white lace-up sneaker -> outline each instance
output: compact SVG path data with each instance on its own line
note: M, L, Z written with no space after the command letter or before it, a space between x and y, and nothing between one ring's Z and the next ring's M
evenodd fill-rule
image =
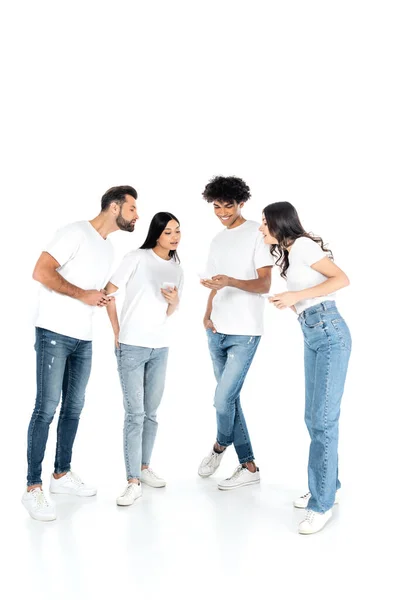
M239 465L235 470L232 476L222 481L218 485L219 490L228 490L248 485L256 484L260 482L260 477L259 470L257 467L256 472L252 473L245 467Z
M160 477L149 467L142 470L140 478L142 483L144 483L149 486L156 488L166 487L166 481Z
M56 519L56 514L54 506L47 500L42 490L38 487L25 492L22 497L22 503L25 507L32 518L41 521L51 521Z
M52 474L50 480L50 492L57 494L65 494L74 495L82 497L94 496L97 492L97 489L84 483L76 473L69 471L62 477L56 480Z
M307 493L294 500L293 504L295 508L306 509L308 505L308 502L311 496L311 492L307 492ZM340 490L337 490L336 493L335 497L334 504L338 504L340 499Z
M307 510L305 520L301 521L298 528L298 532L301 534L312 534L317 532L321 530L326 524L332 516L332 511L331 509L322 514L315 512L311 510Z
M213 448L209 454L203 459L200 465L198 470L198 474L202 477L208 477L215 473L220 464L226 449L225 449L220 453L215 452Z
M135 500L136 500L142 496L142 489L140 483L128 483L128 484L122 495L118 497L116 501L118 506L129 506L133 504Z

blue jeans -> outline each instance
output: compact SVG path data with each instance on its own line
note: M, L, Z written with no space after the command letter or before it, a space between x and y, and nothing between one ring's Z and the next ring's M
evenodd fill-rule
M340 408L351 350L351 337L348 327L338 311L334 301L326 301L307 309L300 314L298 319L302 328L304 340L305 382L306 397L305 402L305 420L311 439L308 468L308 480L311 497L308 503L308 508L316 512L323 513L333 507L336 490L340 488L338 476L338 425Z
M141 467L149 465L158 427L156 414L163 395L168 355L168 348L151 348L122 344L116 351L119 374L123 395L125 413L123 437L124 454L127 479L140 479Z
M40 328L36 328L36 338L35 347L37 358L37 393L35 407L29 424L27 453L28 465L27 486L43 483L41 477L42 465L50 426L62 395L62 401L57 430L57 442L54 473L63 473L70 470L72 451L81 413L84 403L86 386L90 375L92 355L92 342L80 340L59 334Z
M240 464L253 461L254 457L249 435L240 402L240 392L246 376L260 341L260 336L227 335L218 333L213 333L211 329L207 329L208 344L213 364L214 373L217 381L217 386L214 399L217 417L217 442L222 446L234 445Z

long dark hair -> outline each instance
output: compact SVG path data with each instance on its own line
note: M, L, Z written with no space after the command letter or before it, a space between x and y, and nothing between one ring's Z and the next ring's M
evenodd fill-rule
M265 218L270 234L278 240L278 244L271 244L271 254L277 259L276 264L281 268L281 277L286 278L286 273L289 266L289 254L287 249L294 241L300 237L306 237L319 244L324 252L333 260L333 255L331 251L325 247L322 238L306 232L301 223L297 212L293 205L288 202L277 202L268 205L263 210L263 214Z
M157 241L165 229L169 221L174 220L180 225L179 220L172 214L168 212L157 212L153 217L150 224L147 236L145 240L140 249L151 249L157 246ZM176 250L170 250L168 255L176 261L176 262L180 263L180 260Z

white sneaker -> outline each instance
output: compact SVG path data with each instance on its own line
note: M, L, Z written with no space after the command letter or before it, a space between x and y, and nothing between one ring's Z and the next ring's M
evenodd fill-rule
M140 478L141 482L146 484L149 486L156 488L166 487L166 481L157 475L152 469L148 467L142 470Z
M41 521L51 521L56 519L56 514L54 506L47 500L42 490L38 487L24 493L22 497L22 502L29 514L32 518Z
M79 476L71 471L69 471L62 477L56 480L52 474L50 480L50 492L57 494L65 494L74 495L82 497L94 496L97 492L97 489L84 483Z
M311 496L311 492L309 492L301 496L295 500L294 500L293 504L295 508L306 509L308 505L308 502ZM336 493L335 497L334 504L338 504L339 503L340 495L340 490L337 490Z
M219 490L228 490L243 486L255 484L260 482L260 476L258 467L254 473L250 472L246 467L242 467L242 465L239 465L234 472L232 476L222 481L218 485Z
M225 452L226 448L220 453L215 452L213 448L209 454L203 459L200 465L198 470L198 474L202 477L208 477L215 473L221 462L223 456Z
M116 501L118 506L129 506L133 504L135 500L142 496L142 489L140 483L128 483L128 484L122 495L118 497Z
M326 524L332 516L332 511L331 509L322 514L315 512L311 510L307 510L305 520L301 521L298 528L298 532L301 534L312 534L317 532L321 530Z

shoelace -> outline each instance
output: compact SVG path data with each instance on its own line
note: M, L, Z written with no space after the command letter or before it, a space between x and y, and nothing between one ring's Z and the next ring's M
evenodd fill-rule
M306 499L310 498L311 497L311 493L309 492L307 492L307 493L301 496L300 498L305 500Z
M310 510L307 510L306 513L305 520L312 524L314 517L314 512Z
M148 475L149 475L154 478L158 478L158 477L154 471L150 468L149 467L143 471L147 471Z
M49 506L49 504L43 492L40 488L37 488L38 491L34 490L35 491L30 492L34 498L35 504L37 508L45 508Z
M129 484L128 484L125 490L122 495L123 497L125 496L129 496L133 494L134 490L134 485L135 484L131 483Z
M234 472L231 477L227 478L229 480L233 480L237 478L238 478L241 473L243 469L243 467L242 466L238 466Z
M79 485L83 485L83 482L79 476L75 473L71 471L69 474L69 479L73 481L75 483Z

